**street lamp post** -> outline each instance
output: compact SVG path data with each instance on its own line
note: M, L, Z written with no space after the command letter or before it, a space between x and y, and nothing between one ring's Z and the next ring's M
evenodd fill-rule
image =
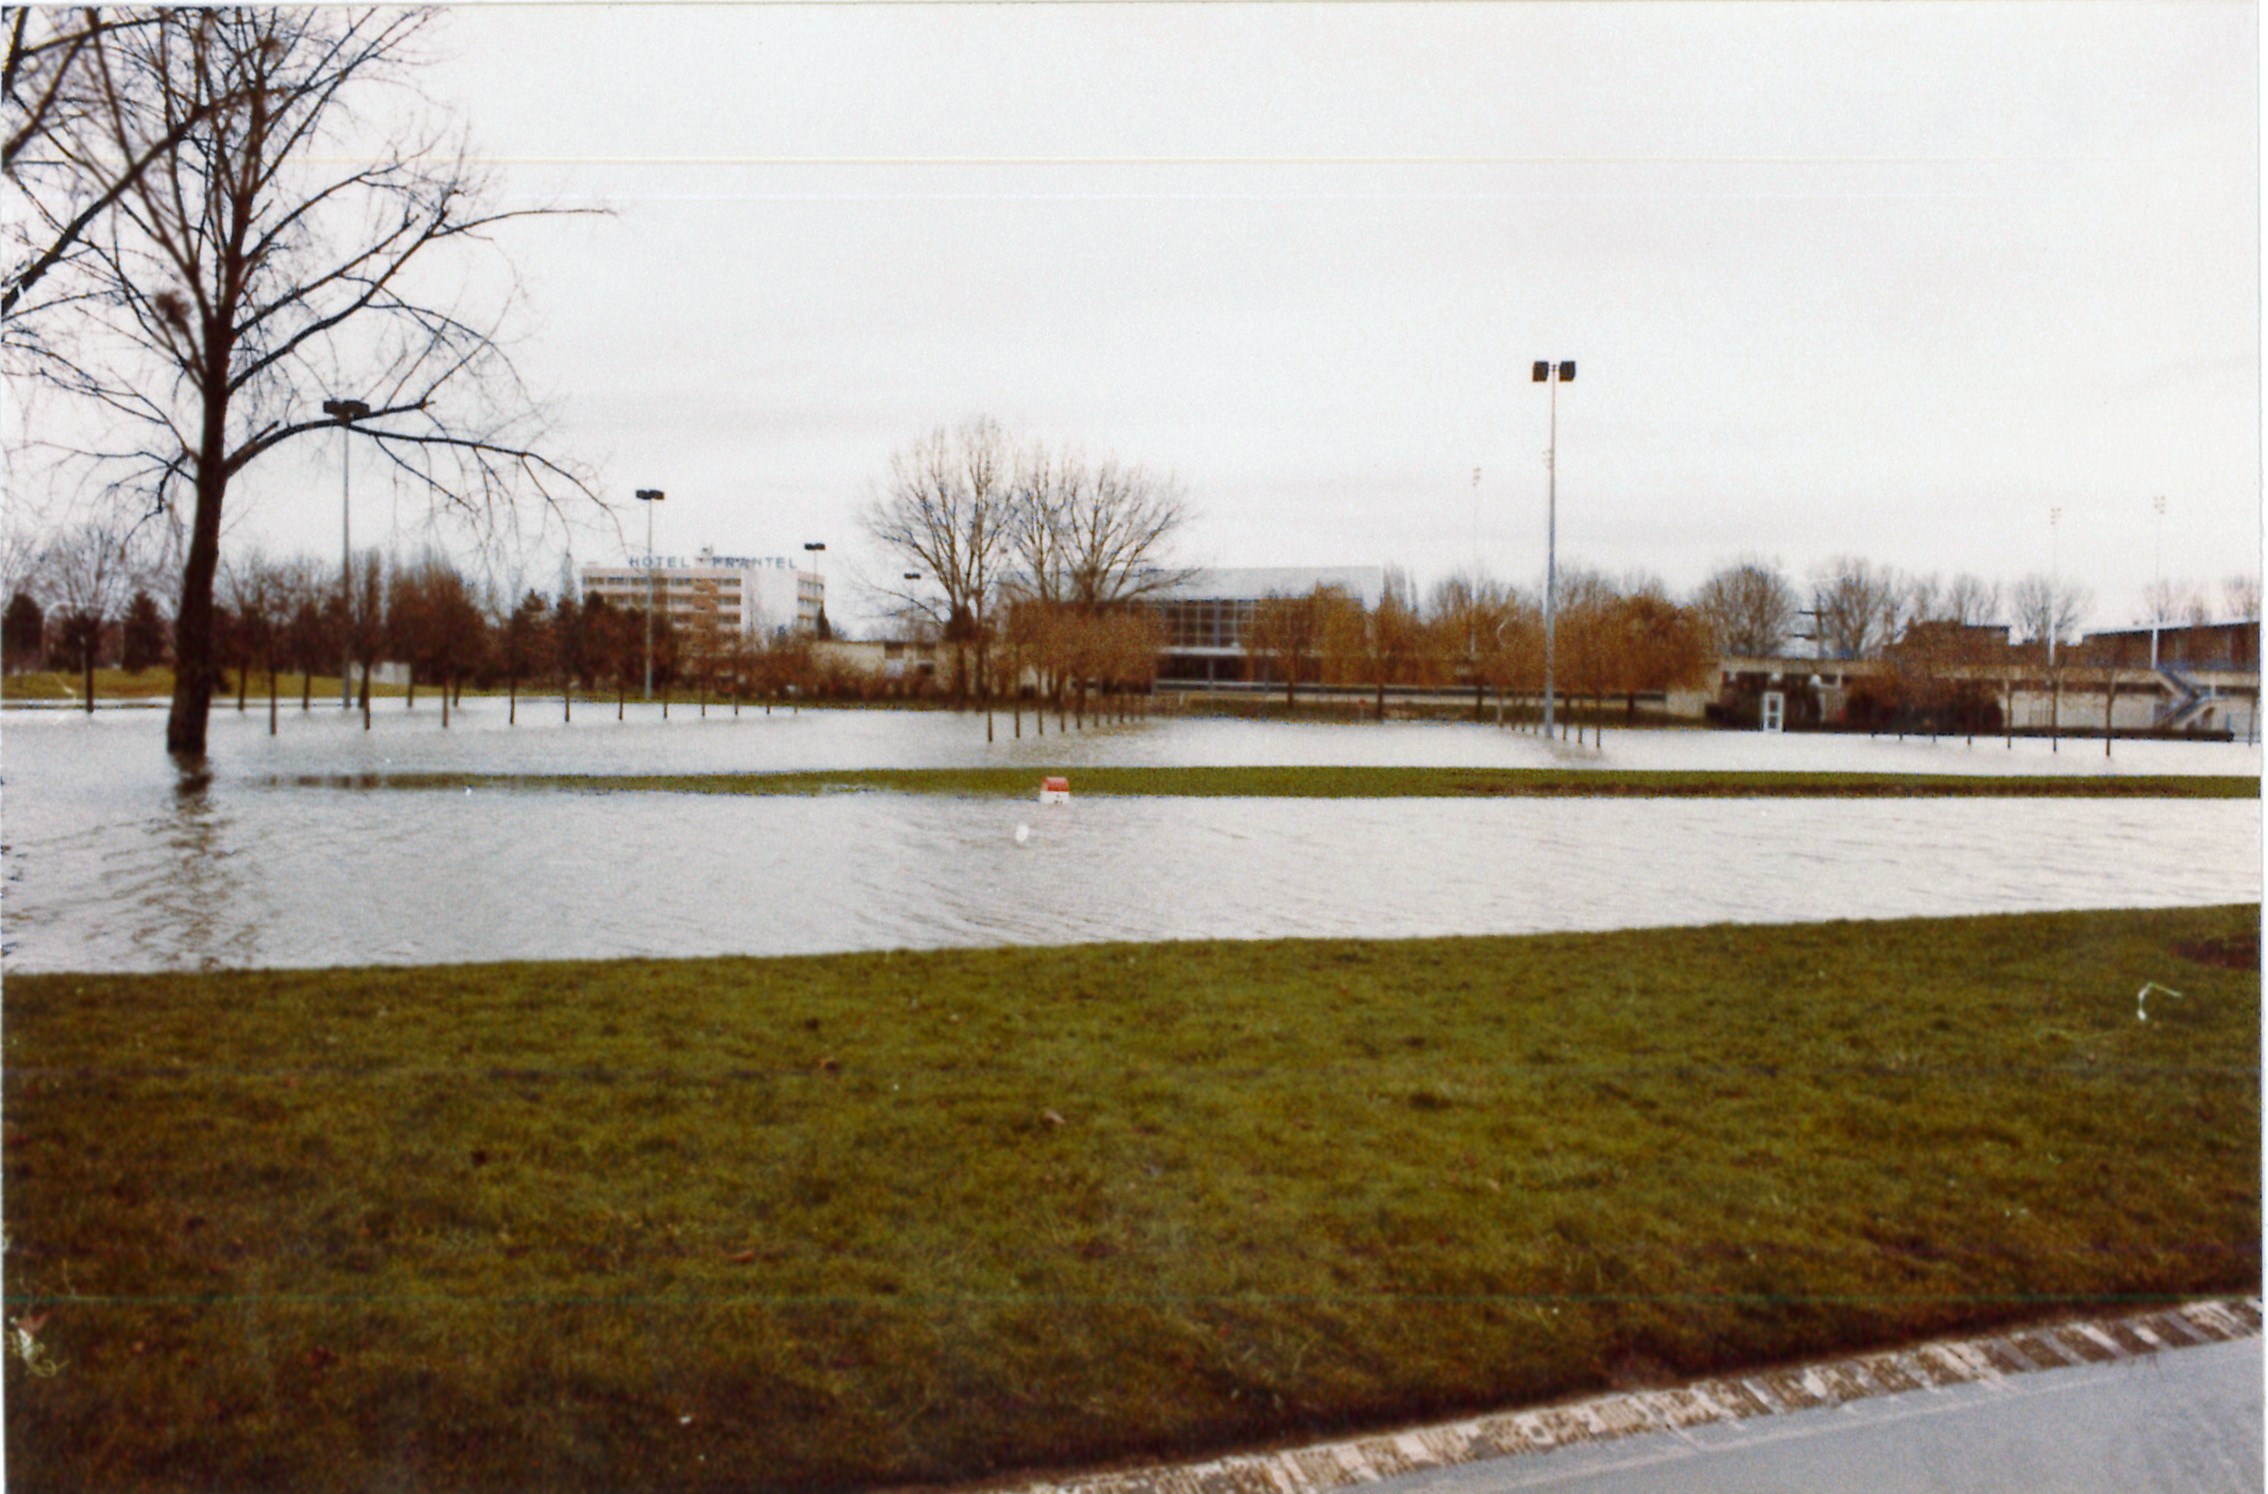
M1577 373L1574 361L1535 361L1532 370L1533 381L1550 385L1550 444L1547 451L1547 566L1544 615L1545 627L1544 676L1544 735L1549 739L1554 725L1554 677L1556 589L1556 390L1561 383L1573 381Z
M371 408L362 401L333 399L323 401L322 411L339 422L342 434L342 709L352 709L351 683L353 640L349 622L352 606L352 577L350 515L351 444L346 429L353 421L369 416Z
M2150 600L2151 624L2150 666L2154 672L2159 667L2160 645L2160 628L2165 599L2162 578L2162 533L2167 501L2163 495L2152 499L2152 505L2156 518L2154 539L2153 590Z
M644 698L650 702L653 695L653 637L656 581L657 577L653 528L654 505L666 498L664 491L647 489L634 492L636 499L645 504L648 518L648 592L645 623L644 670Z
M820 596L814 620L814 637L819 638L819 623L824 617L824 583L818 560L814 559L812 563L814 568L813 575L820 577ZM824 542L808 542L803 544L803 550L815 556L826 551L827 547Z
M2062 599L2060 583L2060 521L2062 510L2061 506L2051 506L2051 582L2047 604L2046 626L2048 631L2047 654L2051 702L2051 753L2060 753L2060 676L2056 669L2056 652L2060 627L2060 611Z

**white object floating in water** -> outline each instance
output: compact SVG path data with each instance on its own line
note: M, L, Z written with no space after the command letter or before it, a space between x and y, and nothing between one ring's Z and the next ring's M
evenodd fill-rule
M1058 777L1053 776L1044 778L1039 798L1043 804L1062 804L1070 802L1070 793L1067 777Z
M2153 982L2146 982L2139 992L2137 998L2138 1006L2137 1015L2138 1021L2147 1021L2146 998L2153 991L2158 991L2175 998L2182 998L2184 994Z
M1016 828L1014 834L1014 840L1019 846L1029 842L1031 832L1029 825L1020 823Z

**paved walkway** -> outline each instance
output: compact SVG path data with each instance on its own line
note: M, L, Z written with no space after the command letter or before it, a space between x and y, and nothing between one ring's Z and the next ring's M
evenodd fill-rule
M2262 1487L2261 1299L2244 1297L2133 1312L1699 1382L1678 1389L1627 1393L1306 1447L1031 1486L1035 1494L1300 1494L1360 1484L1414 1494L1466 1494L1527 1487L1633 1490L1905 1489L2254 1489Z

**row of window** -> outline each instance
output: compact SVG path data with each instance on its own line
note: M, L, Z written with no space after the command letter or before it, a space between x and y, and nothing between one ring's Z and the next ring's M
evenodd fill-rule
M1161 602L1159 609L1169 647L1240 648L1250 629L1257 603L1252 600L1195 600Z

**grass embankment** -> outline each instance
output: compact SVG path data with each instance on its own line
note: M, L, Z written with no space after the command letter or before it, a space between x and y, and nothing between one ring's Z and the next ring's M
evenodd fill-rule
M854 1485L1205 1449L1950 1331L2080 1303L2259 1288L2259 910L2247 907L1515 938L1128 945L827 957L124 977L12 976L6 1028L9 1314L35 1320L48 1377L7 1361L8 1461L20 1486L681 1488ZM2182 991L2135 1020L2145 979Z
M1942 798L1947 797L2258 798L2260 780L2238 775L1983 775L1810 772L1659 771L1326 766L1178 767L1105 766L1069 768L1006 767L679 774L575 775L420 772L304 776L286 780L297 785L431 790L468 788L670 792L800 796L865 791L1028 799L1046 774L1066 774L1077 796L1365 798L1414 797L1736 797Z

